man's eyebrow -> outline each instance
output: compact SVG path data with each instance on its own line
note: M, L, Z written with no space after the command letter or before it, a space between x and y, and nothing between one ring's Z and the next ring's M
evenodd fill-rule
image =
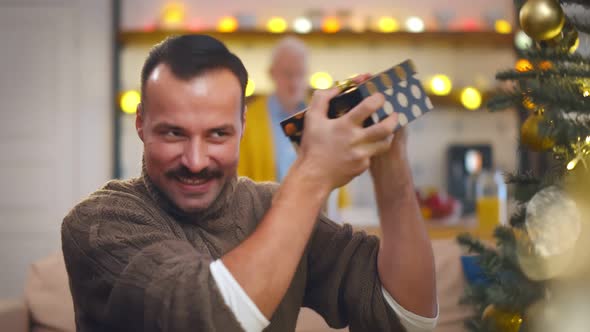
M210 129L211 131L224 130L233 130L234 128L235 127L231 124L222 124L224 125L217 126Z
M156 130L165 129L181 130L184 129L179 126L171 123L163 122L162 122L157 124L154 127Z

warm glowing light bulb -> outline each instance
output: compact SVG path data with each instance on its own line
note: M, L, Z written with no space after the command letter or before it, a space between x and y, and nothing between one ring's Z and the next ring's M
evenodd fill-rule
M227 16L222 18L221 18L218 24L217 30L220 32L224 32L227 33L236 31L238 27L238 22L235 17Z
M568 166L566 166L568 170L573 170L577 164L577 159L575 159L571 161L566 165Z
M439 96L443 96L447 95L451 92L452 88L452 83L449 77L445 75L441 74L438 74L433 77L430 82L430 89L432 93Z
M293 25L293 30L298 33L303 34L305 34L311 32L312 28L312 22L308 19L304 17L299 17L294 20Z
M330 88L333 84L333 80L331 76L329 74L325 72L317 72L313 74L312 74L310 78L310 85L315 89L326 89Z
M423 32L425 28L425 25L422 19L418 17L412 16L414 17L410 17L407 19L405 24L408 31L416 33Z
M137 105L141 102L141 97L140 93L136 90L129 90L124 92L121 96L120 101L120 107L123 112L129 114L135 114L137 109Z
M184 21L185 17L185 12L183 4L175 2L173 2L165 5L162 12L161 21L163 27L167 29L175 29L180 28Z
M509 21L502 19L500 19L495 21L494 26L496 32L502 34L508 34L512 32L512 26Z
M254 94L255 90L255 84L253 80L249 79L248 78L247 84L245 90L245 96L248 97L252 96Z
M267 26L267 30L272 33L282 33L286 31L287 29L287 24L286 20L280 17L273 17L268 21Z
M377 24L378 26L379 31L386 33L389 33L394 32L399 30L399 23L394 18L390 17L383 17L379 19Z
M467 87L462 91L461 96L461 101L464 107L470 110L475 110L479 108L481 106L482 100L481 94L476 88L472 87Z
M326 33L335 33L339 31L341 26L339 21L337 18L333 17L328 17L324 19L322 26L322 31Z
M516 71L521 72L527 72L533 70L533 65L529 60L525 59L520 59L516 62L515 67Z

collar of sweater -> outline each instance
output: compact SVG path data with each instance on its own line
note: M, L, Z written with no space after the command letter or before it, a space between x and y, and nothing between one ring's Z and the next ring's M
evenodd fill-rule
M145 163L142 163L142 172L141 179L149 195L158 206L177 220L184 223L199 224L199 226L207 227L210 226L214 228L225 226L219 225L217 219L223 214L225 209L229 208L230 203L234 197L236 187L238 181L236 176L231 177L225 184L220 193L210 206L200 211L192 213L187 213L176 206L173 201L168 198L153 182L147 174ZM215 224L209 225L207 224L212 221L215 221Z

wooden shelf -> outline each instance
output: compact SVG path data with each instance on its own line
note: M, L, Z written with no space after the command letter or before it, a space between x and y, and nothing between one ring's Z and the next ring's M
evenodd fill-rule
M385 42L414 43L418 44L425 43L447 43L467 47L513 47L514 34L500 34L493 31L462 32L444 31L429 31L420 33L400 32L390 33L368 32L359 33L348 31L342 31L335 33L314 32L307 34L297 34L297 36L309 43L330 41L341 42ZM215 31L203 31L195 32L178 30L172 31L154 30L156 31L125 31L120 33L118 38L121 45L152 45L168 37L173 35L197 33L202 34L207 34L226 42L262 41L273 42L286 35L296 35L292 33L277 34L263 31L238 31L231 33L222 33Z

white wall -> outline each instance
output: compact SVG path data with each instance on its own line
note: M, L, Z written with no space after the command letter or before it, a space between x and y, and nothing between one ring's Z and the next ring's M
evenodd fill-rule
M60 227L62 219L70 208L85 195L94 190L111 176L112 134L110 39L110 2L90 0L0 0L0 101L0 214L0 297L21 295L25 274L30 263L60 249Z

